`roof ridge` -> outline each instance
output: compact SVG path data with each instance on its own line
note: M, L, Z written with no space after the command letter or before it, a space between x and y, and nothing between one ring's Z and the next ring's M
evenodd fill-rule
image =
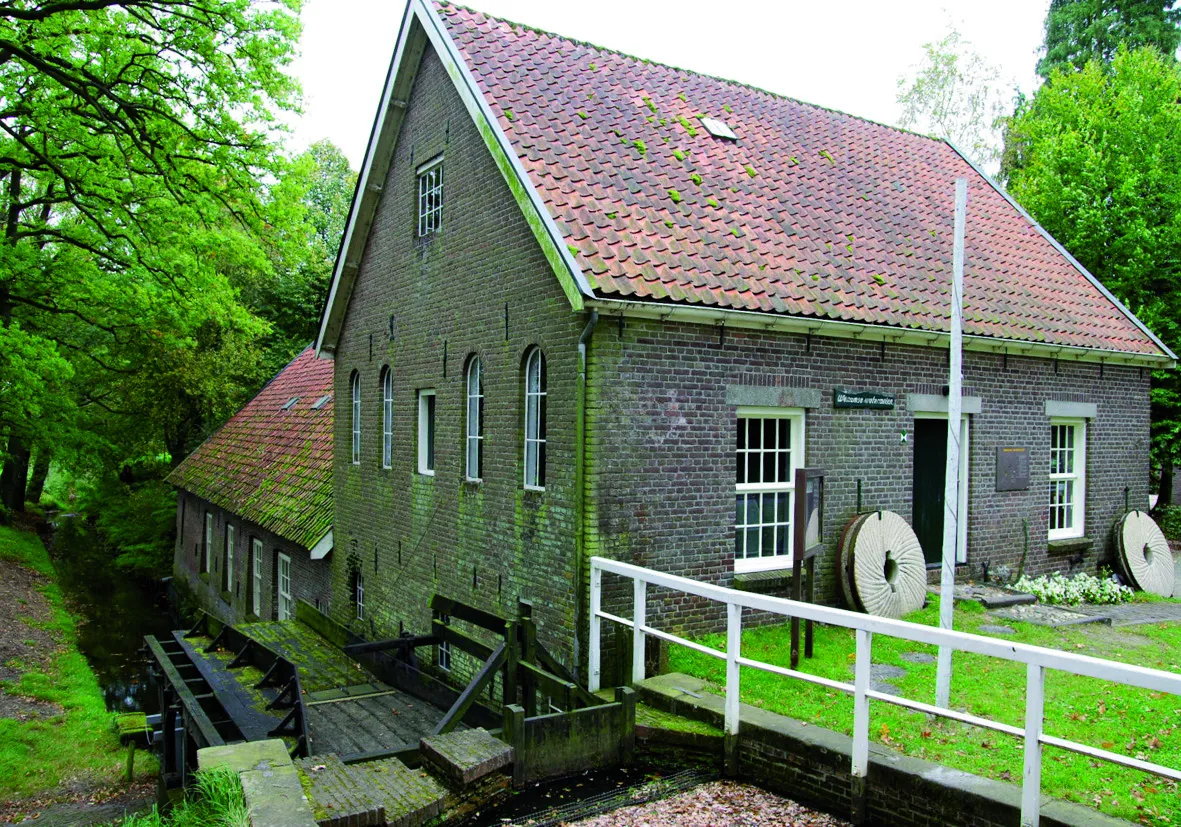
M656 66L733 86L806 107L850 118L900 133L931 141L954 149L945 138L925 134L825 105L814 103L747 83L634 55L626 52L493 15L451 0L432 0L440 8L449 7L480 15L490 20L506 24L513 28L558 39L642 64Z

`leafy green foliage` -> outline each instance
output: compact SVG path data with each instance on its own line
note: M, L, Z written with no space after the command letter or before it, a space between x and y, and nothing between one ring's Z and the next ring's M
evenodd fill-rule
M298 0L260 4L242 0L138 0L51 3L32 0L0 9L0 97L11 103L0 112L0 207L7 218L0 244L0 326L20 357L0 363L0 381L11 392L0 412L0 437L8 436L8 454L19 461L31 445L98 463L142 453L165 442L182 446L205 418L216 417L220 402L242 387L209 378L232 344L251 343L269 327L237 299L241 281L267 273L272 264L259 240L266 227L262 179L276 171L275 111L294 107L297 87L283 72L298 38ZM6 503L20 507L23 491L4 488ZM222 352L204 362L191 357L209 346ZM173 368L158 385L150 372Z
M1133 600L1133 589L1118 583L1106 571L1105 576L1099 577L1083 572L1067 577L1059 573L1031 578L1026 575L1019 578L1013 586L1016 590L1034 594L1042 603L1076 605L1081 603L1102 604L1116 604Z
M1127 48L1152 47L1165 56L1173 56L1181 43L1181 8L1177 8L1174 0L1051 0L1045 23L1045 53L1037 67L1037 73L1048 80L1056 69L1081 69L1094 60L1109 65L1114 59L1121 45Z
M1002 79L1000 69L988 62L952 27L941 41L923 44L924 58L911 78L899 77L896 100L902 110L898 123L905 128L916 129L951 142L968 154L973 161L985 167L993 167L1001 155L1001 130L1013 96L1014 83Z
M1006 159L1009 191L1049 232L1171 348L1181 345L1181 143L1176 139L1181 132L1181 71L1174 60L1148 48L1131 51L1122 48L1108 67L1094 61L1078 72L1057 70L1011 123ZM1174 370L1153 372L1153 452L1156 460L1177 459L1181 450L1181 392Z

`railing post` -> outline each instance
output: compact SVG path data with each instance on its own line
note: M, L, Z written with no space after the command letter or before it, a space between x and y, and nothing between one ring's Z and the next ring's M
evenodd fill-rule
M597 692L600 688L601 674L601 621L599 614L601 607L602 571L592 560L590 575L590 623L589 638L588 687L590 692Z
M741 655L742 606L732 603L727 603L726 688L724 711L724 769L727 775L736 777L738 770L738 740L740 717L740 668L738 660Z
M1044 667L1030 662L1027 666L1027 678L1023 777L1022 788L1021 827L1037 827L1040 817L1042 745L1041 741L1044 713Z
M869 755L869 698L867 694L870 686L870 675L872 659L872 632L859 628L856 632L856 653L854 687L854 715L852 757L852 806L851 819L854 824L861 824L866 822L867 782Z
M646 582L638 578L633 580L634 607L633 614L633 625L632 680L633 684L637 684L645 680L645 644L646 636L641 628L646 624Z

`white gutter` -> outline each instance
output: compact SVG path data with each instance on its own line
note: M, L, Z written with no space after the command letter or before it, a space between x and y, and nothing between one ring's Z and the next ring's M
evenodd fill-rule
M799 316L787 316L762 312L610 299L596 299L586 302L587 307L599 310L600 314L701 324L722 325L733 328L772 331L938 348L950 347L950 335L946 332L910 329L877 324L858 323ZM1157 369L1175 366L1171 351L1164 347L1169 356L1004 339L974 335L964 335L964 349L968 351L1117 365L1127 365Z

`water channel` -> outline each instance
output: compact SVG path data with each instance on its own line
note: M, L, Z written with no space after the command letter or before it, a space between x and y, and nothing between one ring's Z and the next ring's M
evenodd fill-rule
M156 694L148 691L146 656L142 651L144 635L164 636L180 626L179 619L170 615L166 587L160 582L134 576L112 565L113 552L103 547L97 533L81 515L60 515L53 518L44 540L50 552L62 591L78 623L78 646L92 668L103 691L108 709L118 712L142 711L151 714L158 711Z

